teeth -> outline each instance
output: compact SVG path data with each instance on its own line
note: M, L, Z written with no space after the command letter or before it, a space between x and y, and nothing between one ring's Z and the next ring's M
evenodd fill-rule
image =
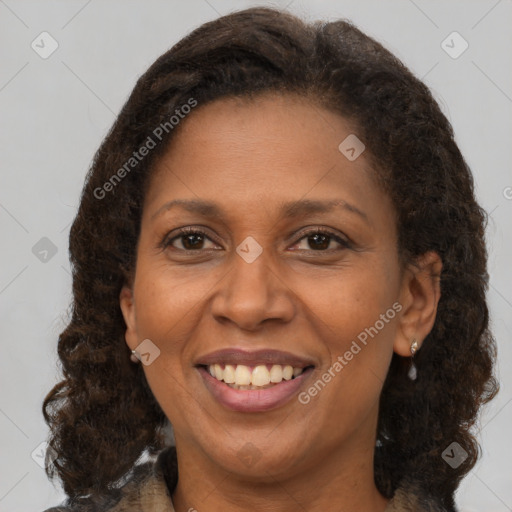
M252 374L251 379L251 383L256 386L264 386L270 383L270 373L266 366L260 365L254 368Z
M227 383L235 383L235 367L232 365L226 365L224 369L223 378L224 382Z
M215 376L218 380L222 380L223 376L223 372L222 368L219 364L215 364L214 366L214 370Z
M270 382L274 383L278 383L281 382L283 377L281 365L273 365L270 371Z
M253 368L243 365L225 365L224 369L221 364L208 365L208 372L218 380L224 381L226 383L237 389L260 389L270 387L285 380L290 380L300 375L305 370L302 368L295 368L290 365L272 365L270 368L265 365L259 365Z
M242 365L237 365L235 371L235 384L240 385L247 385L251 384L251 372L249 367ZM223 380L222 374L220 377L216 374L216 378L219 380Z
M289 380L292 378L293 374L293 367L289 365L288 365L283 368L283 379L288 380Z

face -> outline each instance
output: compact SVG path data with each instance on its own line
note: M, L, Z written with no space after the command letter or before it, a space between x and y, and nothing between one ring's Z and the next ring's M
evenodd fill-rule
M337 148L354 130L342 117L296 96L265 95L253 100L223 99L197 108L182 123L165 156L158 163L145 198L134 280L121 291L121 306L127 326L126 341L132 350L145 340L146 363L143 368L151 390L173 426L179 455L203 465L264 480L269 475L290 474L321 465L329 454L373 453L379 396L394 351L406 355L421 314L412 315L415 293L399 264L395 213L390 201L376 183L365 152L351 161ZM235 389L233 381L247 384L247 374L258 387Z

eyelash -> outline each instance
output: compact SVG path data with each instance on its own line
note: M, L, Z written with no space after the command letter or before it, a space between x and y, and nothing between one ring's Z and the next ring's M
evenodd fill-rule
M172 244L173 241L186 235L195 234L201 235L216 243L216 242L209 237L207 232L202 229L197 227L189 226L190 227L185 227L178 230L177 234L170 238L166 236L160 245L162 249L165 249ZM349 242L340 237L328 229L322 228L314 228L301 233L301 237L293 244L295 245L306 237L318 234L328 235L332 239L339 243L343 247L339 250L350 248ZM185 253L199 253L205 250L204 249L192 250L174 248L172 248ZM331 253L332 250L309 250L305 252L318 254L319 253Z

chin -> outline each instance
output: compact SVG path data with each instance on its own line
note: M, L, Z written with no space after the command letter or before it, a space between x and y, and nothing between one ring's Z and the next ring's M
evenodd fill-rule
M212 445L206 446L205 451L209 456L210 460L227 472L236 474L242 477L261 482L275 482L275 477L279 475L290 475L299 469L299 461L305 456L297 450L304 447L304 440L297 439L295 447L289 443L283 446L280 442L283 434L275 432L275 435L264 435L263 439L244 435L244 442L234 443L232 437L222 446L218 443L212 452Z

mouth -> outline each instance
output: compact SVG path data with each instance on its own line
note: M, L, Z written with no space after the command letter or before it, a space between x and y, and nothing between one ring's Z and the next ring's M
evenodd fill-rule
M255 366L251 366L239 364L234 365L228 364L199 365L212 376L230 387L237 390L256 390L267 389L275 386L284 381L290 381L300 376L305 371L314 366L298 367L294 367L290 365L272 364L263 364Z
M273 350L250 352L234 349L215 352L198 360L195 366L199 373L205 386L216 401L228 409L241 412L261 412L281 407L290 401L299 391L303 387L315 368L313 361L287 353Z

